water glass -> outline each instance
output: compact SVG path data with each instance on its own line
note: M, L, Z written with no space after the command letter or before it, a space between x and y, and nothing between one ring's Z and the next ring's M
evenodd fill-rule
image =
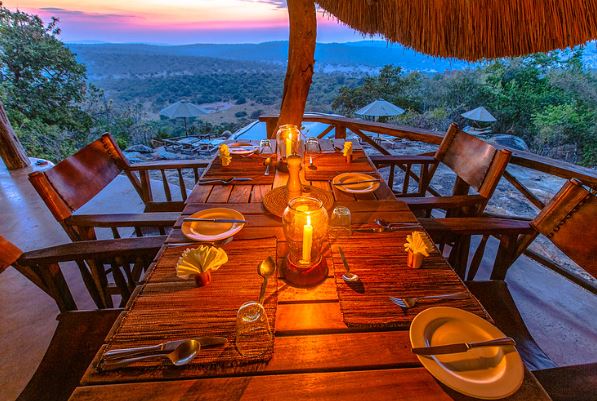
M265 353L270 346L272 335L269 325L268 319L264 307L259 303L254 301L250 301L244 303L239 309L237 313L236 326L236 347L239 353L246 357L256 357Z
M318 139L314 137L311 137L307 139L306 144L306 153L319 153L320 149Z
M342 236L351 236L351 215L350 211L347 207L339 206L333 209L329 225L329 232L332 237L335 238Z
M269 139L264 139L260 141L260 153L266 154L270 154L273 153L273 150L271 146L271 143Z

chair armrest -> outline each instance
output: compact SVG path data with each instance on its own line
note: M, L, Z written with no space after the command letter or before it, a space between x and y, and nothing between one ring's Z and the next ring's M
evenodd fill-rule
M487 200L479 195L455 195L457 196L433 197L401 197L400 200L408 204L408 205L412 210L441 209L447 210L451 209L455 209L467 206L473 206L485 201Z
M446 233L458 235L495 235L504 234L511 235L532 233L533 229L528 221L514 220L498 218L474 217L465 217L463 218L418 218L419 221L426 231L432 235L435 233Z
M370 156L371 161L376 165L404 164L434 164L438 162L433 156L423 155L402 155L398 156L392 155L376 155L374 156Z
M194 160L181 160L177 161L155 161L143 163L139 163L130 165L128 169L131 171L152 170L177 169L186 168L204 168L208 167L209 163L207 162L201 162Z
M78 215L76 214L65 220L68 225L83 227L148 227L173 226L180 214L179 212L156 212L154 213L148 213L130 214L126 213L120 214L84 214Z
M46 264L57 263L75 260L100 258L98 259L104 259L119 256L123 257L125 256L146 255L149 253L158 251L164 243L166 236L155 236L151 237L131 238L124 239L83 241L70 243L24 253L19 259L18 263L26 266L37 264Z

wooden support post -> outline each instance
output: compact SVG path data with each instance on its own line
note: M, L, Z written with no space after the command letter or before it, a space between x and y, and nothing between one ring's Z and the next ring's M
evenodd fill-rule
M9 170L14 170L30 166L30 161L26 154L11 125L6 114L3 104L0 101L0 155Z
M292 124L301 126L307 98L312 80L317 26L315 4L313 0L288 0L288 8L290 29L288 62L278 126L284 124Z

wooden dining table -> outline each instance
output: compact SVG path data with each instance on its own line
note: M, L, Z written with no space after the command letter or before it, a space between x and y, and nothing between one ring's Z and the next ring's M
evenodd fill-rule
M405 268L406 257L402 245L407 234L422 229L406 204L395 198L391 189L382 181L375 192L363 194L349 194L332 185L329 180L306 180L303 169L302 182L332 192L336 205L350 208L353 227L373 227L376 217L403 224L404 228L392 233L356 233L346 238L331 238L324 249L324 262L328 267L328 275L321 284L310 288L297 288L284 281L281 268L277 270L277 279L270 282L264 304L273 332L273 346L268 358L250 363L236 358L234 347L234 311L242 302L257 298L259 282L256 266L264 257L275 256L280 267L288 250L280 218L269 213L263 205L264 196L272 189L286 184L287 174L276 170L271 183L198 184L189 196L184 209L142 283L137 288L72 396L71 401L128 400L364 400L468 400L473 399L443 385L428 372L411 351L408 326L416 314L434 304L425 304L405 313L387 300L388 296L425 295L459 291L468 293L467 299L444 305L460 307L491 321L489 316L437 250L425 262L425 268L416 270ZM183 217L213 207L234 209L244 214L247 224L230 243L223 245L230 261L214 274L212 284L197 288L194 282L176 277L176 262L183 249L196 246L180 232ZM105 350L128 346L157 344L165 340L196 337L203 334L228 336L228 344L225 349L206 348L203 363L188 367L176 367L163 362L112 370L101 369ZM531 372L525 370L523 385L506 400L550 400ZM338 252L339 245L344 249L349 263L362 275L364 286L359 289L350 288L341 278L344 268ZM351 168L338 153L338 163L329 171L335 175ZM369 161L371 172L378 173Z

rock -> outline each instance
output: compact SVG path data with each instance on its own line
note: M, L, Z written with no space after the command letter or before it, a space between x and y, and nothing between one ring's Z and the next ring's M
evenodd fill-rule
M143 162L148 160L148 158L140 153L138 152L129 152L127 148L123 153L130 163L138 163Z
M134 145L129 147L124 151L127 152L135 152L144 154L148 154L153 153L154 149L148 146L140 144L136 145Z
M495 134L497 135L492 135L485 139L489 142L508 147L512 148L517 150L528 151L529 149L525 141L521 138L513 135L505 134Z
M154 154L157 159L166 160L177 160L186 159L180 154L178 154L167 151L164 147L160 147L156 149Z

